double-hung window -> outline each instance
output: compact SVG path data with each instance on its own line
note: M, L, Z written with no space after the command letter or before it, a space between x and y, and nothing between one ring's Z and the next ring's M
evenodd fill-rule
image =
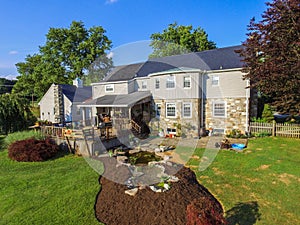
M183 103L183 107L182 111L183 113L183 117L187 118L191 118L192 114L192 103Z
M175 76L171 76L173 75L169 76L168 75L166 82L166 87L167 89L174 88L175 88Z
M175 117L176 115L176 104L174 103L166 103L166 117Z
M212 86L218 86L219 84L219 76L214 75L213 77L212 75L212 84L211 82Z
M182 79L184 79L183 82L183 87L186 88L190 88L191 86L191 77L190 76L186 76Z
M160 79L159 78L155 78L155 89L159 89L160 87Z
M144 80L143 79L142 83L141 87L142 85L142 89L147 89L147 82L148 81Z
M225 102L214 102L213 105L213 116L216 117L225 117L226 115L226 106Z
M157 104L156 105L156 117L160 117L161 113L161 104L159 103Z

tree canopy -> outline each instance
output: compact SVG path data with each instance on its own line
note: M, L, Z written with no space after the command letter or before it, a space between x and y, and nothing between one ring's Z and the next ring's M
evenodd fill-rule
M73 21L69 28L50 28L46 36L46 41L45 45L39 47L39 53L27 56L25 62L21 62L16 64L19 74L18 80L13 90L14 92L21 93L25 95L30 95L34 93L38 98L42 97L52 83L71 84L74 79L78 77L84 80L88 77L87 75L91 70L95 73L95 64L98 65L97 69L104 69L106 70L112 66L112 61L106 57L106 51L111 48L111 42L105 34L106 32L101 26L97 26L86 29L82 22ZM87 79L90 82L94 82L98 81L102 78L94 76ZM101 62L97 61L101 56Z
M212 41L209 41L207 33L200 27L194 29L192 25L187 26L179 25L175 22L175 23L169 25L167 29L166 29L161 33L155 33L150 36L151 40L152 40L150 45L153 49L153 53L149 56L150 58L161 57L180 54L191 52L195 52L212 49L216 48L216 44Z
M7 94L9 93L0 95L0 133L2 133L9 134L7 133L23 130L28 128L36 119L33 115L29 107L28 99L24 98L19 95L15 94Z
M275 1L265 3L268 7L266 11L262 14L262 20L256 23L254 17L250 22L248 29L248 37L243 44L244 48L238 51L244 59L245 64L244 71L246 73L245 78L250 79L251 86L257 89L261 94L270 97L272 106L279 112L294 114L300 113L300 24L300 0L273 0Z

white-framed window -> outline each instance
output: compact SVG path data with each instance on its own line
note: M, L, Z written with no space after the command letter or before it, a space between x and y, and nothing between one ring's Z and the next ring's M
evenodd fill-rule
M216 117L225 117L226 115L226 103L224 102L214 102L213 105L213 116Z
M155 105L156 117L160 117L161 113L161 105L162 104L158 103Z
M216 136L222 135L225 134L225 129L223 128L214 128L213 131L213 135Z
M191 77L189 76L184 76L183 81L183 87L186 88L190 88L191 86Z
M159 78L155 78L155 89L159 89L160 87L160 79Z
M142 88L143 89L147 89L147 81L146 80L142 80L142 86L141 84Z
M183 103L182 108L183 117L187 118L191 118L192 116L192 103Z
M166 103L166 117L176 117L176 104L174 103Z
M219 76L214 75L213 77L212 75L212 84L211 82L212 86L218 86L219 84Z
M175 76L170 75L170 76L167 77L166 83L166 87L167 89L174 88L175 88Z
M105 92L114 92L114 84L108 84L106 85L105 86Z

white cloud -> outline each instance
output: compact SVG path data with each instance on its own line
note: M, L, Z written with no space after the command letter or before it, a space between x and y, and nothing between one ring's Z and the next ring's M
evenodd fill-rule
M106 0L106 4L112 4L117 2L119 0Z
M110 51L107 55L107 58L113 58L114 54L115 53L111 51L111 53Z
M14 55L18 54L18 51L12 50L11 52L10 50L8 54L10 55Z

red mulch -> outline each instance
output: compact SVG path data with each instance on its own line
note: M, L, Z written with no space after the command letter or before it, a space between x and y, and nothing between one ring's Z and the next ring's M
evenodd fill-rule
M221 205L206 188L198 183L195 173L188 168L183 167L174 175L180 178L178 182L172 183L171 189L168 191L160 193L155 193L148 187L138 191L137 195L132 196L125 194L126 186L122 184L126 179L128 173L129 176L129 171L123 166L118 167L118 172L110 169L115 168L115 164L112 159L107 158L100 160L104 162L105 170L104 176L100 176L99 181L101 185L101 189L96 197L95 210L96 218L101 222L107 225L168 225L172 224L179 225L184 225L187 223L186 218L186 211L187 207L193 200L205 197L209 200L218 212L223 213L223 210ZM114 182L105 178L114 174L118 174L122 173L124 180L118 180L119 183Z

